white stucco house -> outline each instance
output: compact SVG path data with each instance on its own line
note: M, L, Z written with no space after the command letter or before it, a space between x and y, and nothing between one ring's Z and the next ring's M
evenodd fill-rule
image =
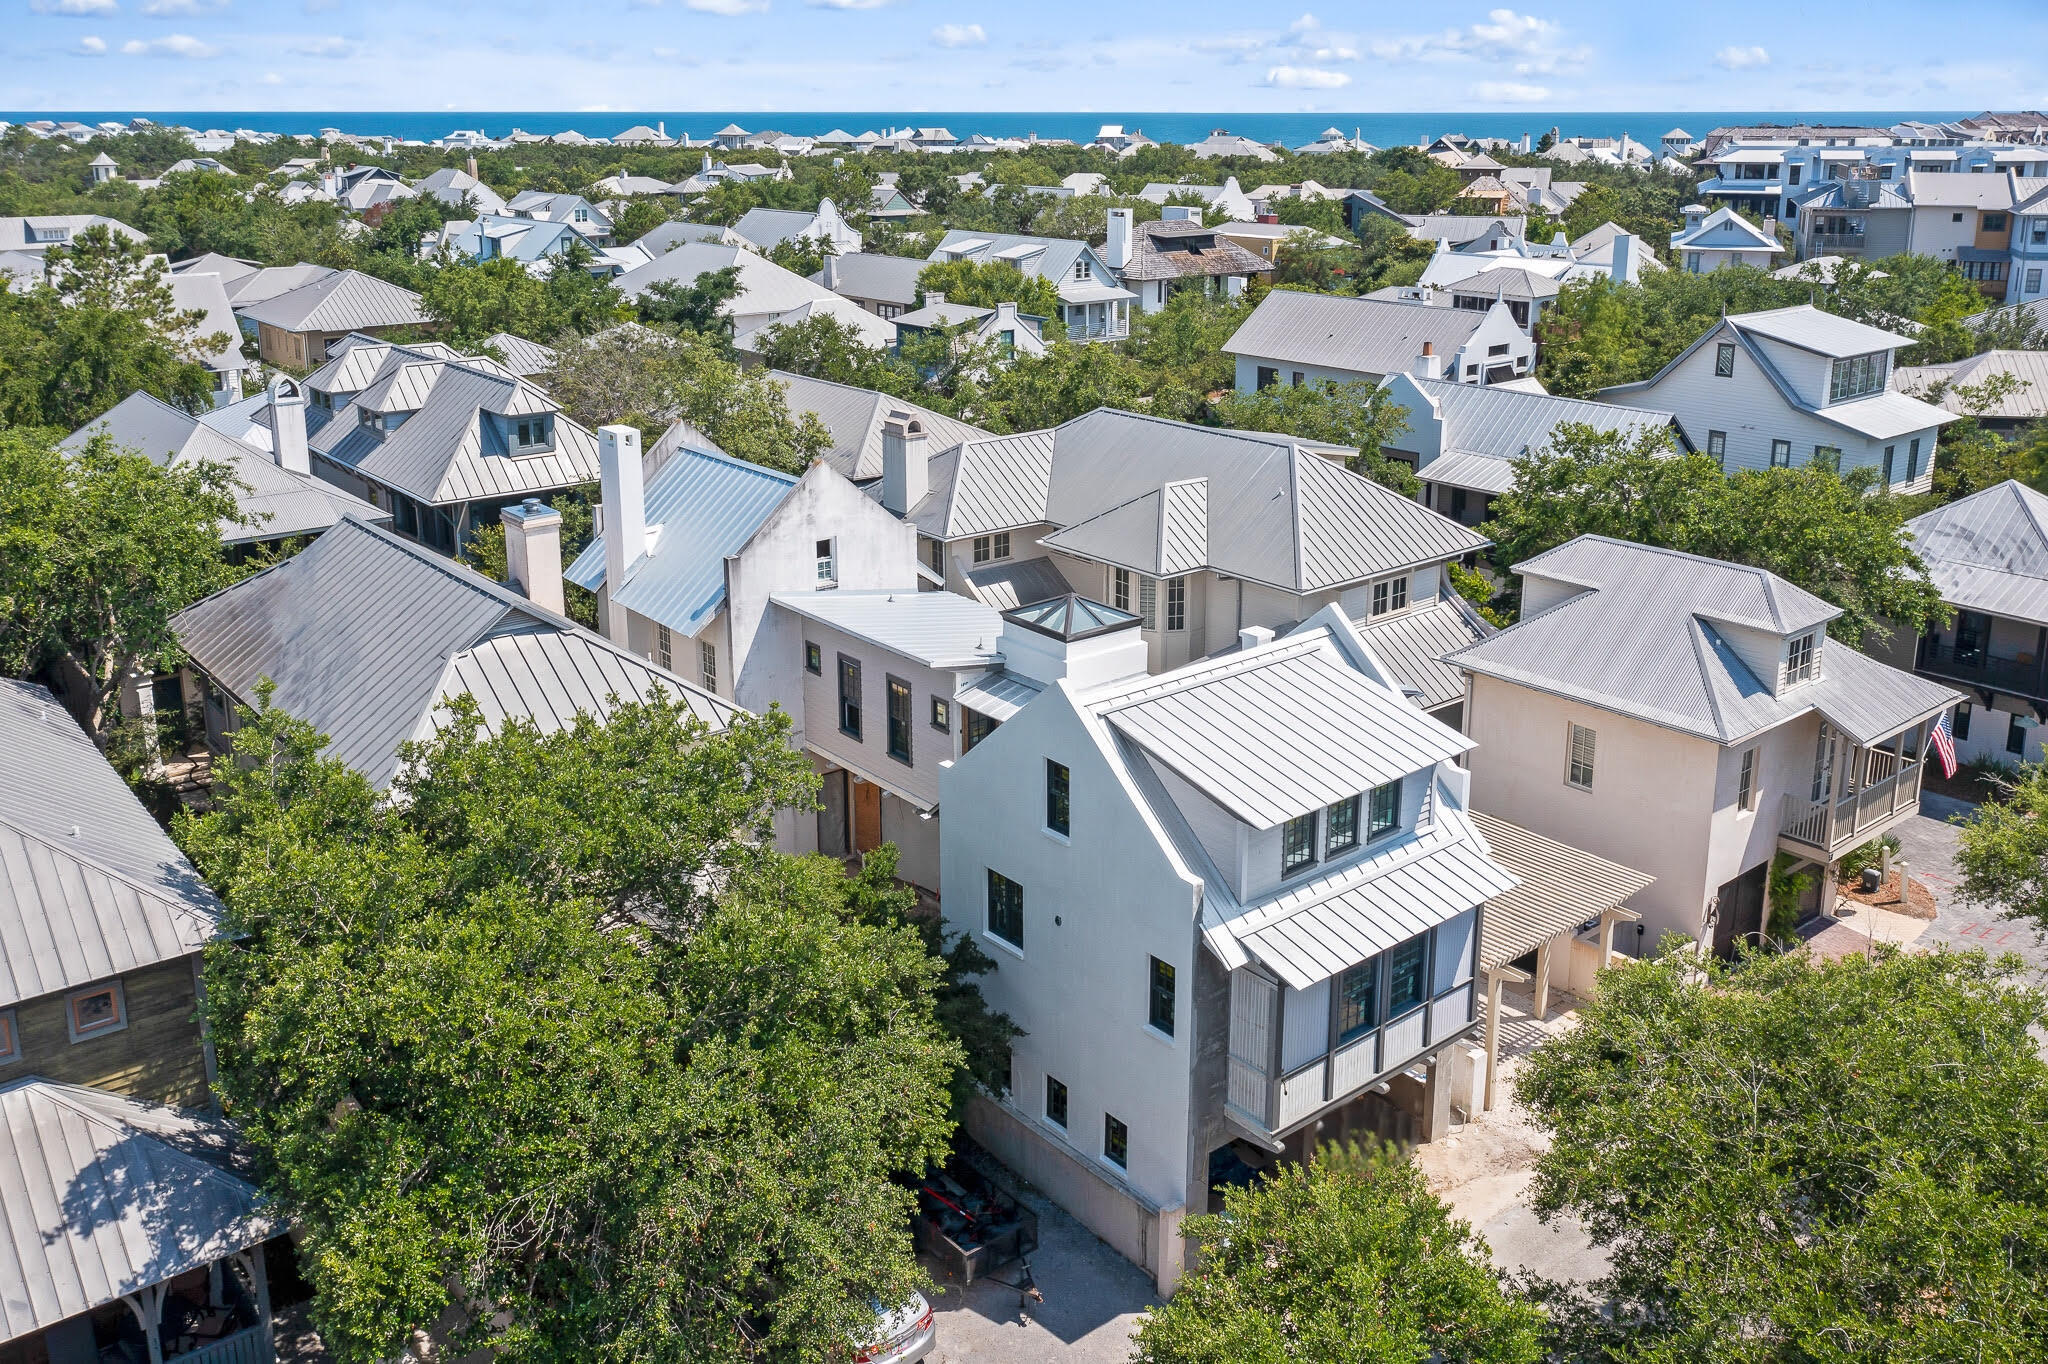
M1748 265L1766 269L1784 249L1773 234L1742 217L1733 206L1723 206L1709 214L1687 213L1685 225L1671 237L1670 248L1681 270L1692 274L1709 273L1729 265Z

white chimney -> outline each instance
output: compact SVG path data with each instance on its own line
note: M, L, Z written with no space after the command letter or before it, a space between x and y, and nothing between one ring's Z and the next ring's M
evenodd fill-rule
M666 139L665 124L665 120L657 122L657 135L662 138Z
M299 380L280 375L269 387L274 461L282 468L301 475L310 475L304 395Z
M558 614L566 614L562 574L561 537L562 515L536 498L527 498L520 504L500 510L505 537L508 582L535 605Z
M1411 364L1411 374L1418 379L1435 380L1443 378L1443 358L1435 353L1433 342L1425 340L1421 352Z
M923 500L929 490L928 473L927 437L921 421L903 412L891 412L883 427L883 505L896 515L905 515Z
M1616 234L1612 244L1612 259L1609 276L1617 283L1633 283L1634 267L1634 236L1625 232Z
M627 644L626 611L616 601L631 565L645 553L647 541L640 432L631 426L611 425L600 428L601 497L604 505L606 589L605 635L617 644Z
M837 253L827 253L822 262L820 282L825 289L836 292L838 287Z
M1105 250L1105 260L1111 270L1120 272L1128 266L1132 257L1133 212L1127 208L1111 208L1107 214L1107 232Z
M1275 632L1271 627L1257 626L1248 626L1240 629L1238 633L1239 648L1243 651L1250 651L1271 643L1275 637Z

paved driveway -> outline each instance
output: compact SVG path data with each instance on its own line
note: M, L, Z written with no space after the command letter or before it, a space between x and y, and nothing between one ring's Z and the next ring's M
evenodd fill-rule
M1921 813L1898 826L1902 857L1909 859L1909 875L1934 893L1938 915L1915 944L1923 950L1939 944L2019 955L2031 968L2035 983L2048 984L2048 937L2031 924L2001 918L1996 912L1966 903L1957 893L1959 877L1954 860L1960 832L1951 817L1966 817L1973 808L1966 803L1929 793L1922 798Z

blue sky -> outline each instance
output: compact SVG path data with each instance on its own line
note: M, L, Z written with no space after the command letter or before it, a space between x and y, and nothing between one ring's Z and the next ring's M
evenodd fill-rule
M1934 7L1894 0L1796 6L1740 0L1688 5L1539 3L1531 9L1379 3L1280 9L1210 0L980 4L973 0L600 0L579 6L498 0L0 0L0 107L28 109L436 110L1182 110L1313 111L2048 108L2048 4L2038 0L1957 0Z

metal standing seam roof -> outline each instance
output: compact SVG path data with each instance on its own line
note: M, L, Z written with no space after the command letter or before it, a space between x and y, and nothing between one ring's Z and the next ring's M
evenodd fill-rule
M843 296L889 302L907 307L916 302L918 292L917 279L929 264L927 260L865 252L856 252L835 258L832 268L835 275L833 291ZM809 276L811 282L824 286L823 270Z
M1673 249L1692 249L1777 252L1783 250L1775 237L1741 217L1731 205L1716 210L1694 227L1673 236L1670 243ZM1725 239L1709 240L1718 236Z
M0 754L11 780L0 784L0 1007L194 954L213 936L223 911L216 898L87 736L46 690L35 684L0 678Z
M1451 451L1432 460L1420 470L1418 475L1423 482L1491 494L1505 493L1513 488L1515 481L1514 456L1497 456L1470 451Z
M1041 556L1028 559L1014 559L967 570L965 576L972 595L987 606L1002 611L1064 595L1072 591L1072 587L1049 557Z
M453 348L441 342L413 342L401 344L362 334L350 334L330 345L328 361L307 376L305 386L312 390L333 394L354 394L367 389L396 354L416 360L460 361L466 359Z
M1276 360L1356 373L1382 375L1406 370L1427 342L1443 357L1455 355L1488 316L1482 312L1375 299L1321 295L1277 288L1266 296L1222 348L1226 354Z
M996 610L976 600L948 592L926 592L912 588L900 590L844 590L825 592L787 592L772 594L771 601L790 612L935 669L988 669L1001 658L997 644L1002 622Z
M652 549L628 565L625 585L611 585L610 598L637 614L692 636L726 603L725 559L745 545L799 481L796 477L733 458L685 448L665 462L645 487L645 520ZM597 534L564 572L567 579L594 592L606 583L605 535Z
M521 377L529 377L552 370L556 362L557 354L553 348L509 333L498 332L485 339L485 345L500 356L506 369Z
M1128 502L1042 539L1043 546L1079 557L1115 563L1153 577L1178 576L1202 567L1209 560L1207 484L1206 478L1167 483Z
M610 691L635 700L656 682L688 701L697 716L718 727L736 708L463 566L388 532L349 517L301 553L187 608L172 621L180 642L200 670L241 702L251 705L260 679L275 681L274 705L311 724L331 740L327 752L383 787L397 774L399 744L432 734L446 698L474 686L488 720L522 713L547 730L581 707L602 718ZM530 637L548 633L568 637L552 643Z
M2008 480L1909 520L1905 527L1944 601L1958 607L2048 626L2048 497L2017 481Z
M964 441L988 437L987 431L918 405L871 390L771 369L768 375L785 389L785 403L793 416L806 412L816 415L830 434L834 445L822 455L831 468L858 483L883 476L883 429L892 412L903 412L918 419L926 433L925 449L929 452L942 451Z
M0 1343L23 1337L260 1243L283 1230L283 1222L266 1211L259 1189L230 1171L231 1133L219 1120L31 1076L0 1087L0 1286Z
M1460 755L1474 746L1341 658L1327 631L1318 630L1265 649L1226 656L1212 667L1191 667L1090 702L1100 718L1245 823L1260 830L1277 827L1290 819Z
M1821 677L1774 694L1743 662L1717 626L1740 627L1782 637L1823 628L1840 610L1761 569L1595 536L1582 536L1516 567L1517 573L1553 579L1588 589L1446 659L1466 671L1524 685L1721 744L1734 742L1817 709L1857 743L1871 743L1938 713L1961 698L1954 691L1868 657L1835 640L1819 649Z
M291 332L346 332L365 328L418 325L428 322L418 294L354 270L336 270L258 303L237 307L241 318Z
M1901 388L1921 392L1938 381L1949 385L1938 405L1961 416L1966 412L1964 397L1955 391L1958 386L1980 385L1997 375L2010 375L2020 386L1986 410L1972 414L1993 419L2026 420L2048 417L2048 351L2024 350L1992 350L1952 363L1894 369L1894 382Z
M1458 598L1445 598L1425 607L1418 607L1377 620L1356 623L1360 635L1373 654L1398 682L1421 693L1420 704L1426 709L1434 709L1462 699L1466 685L1461 670L1443 661L1447 654L1488 637L1497 632Z
M175 307L181 311L198 311L204 315L195 330L199 336L223 336L223 343L200 357L209 370L222 373L240 372L253 366L241 350L243 336L229 300L223 278L215 273L177 272L167 278Z
M1492 859L1519 881L1518 885L1487 900L1480 933L1479 964L1483 969L1514 961L1558 933L1570 931L1593 916L1623 905L1655 882L1654 877L1476 810L1468 815L1475 829L1485 838Z
M1832 358L1845 358L1877 351L1892 351L1912 344L1911 338L1823 311L1809 303L1771 310L1727 316L1727 323L1741 332L1754 334Z

